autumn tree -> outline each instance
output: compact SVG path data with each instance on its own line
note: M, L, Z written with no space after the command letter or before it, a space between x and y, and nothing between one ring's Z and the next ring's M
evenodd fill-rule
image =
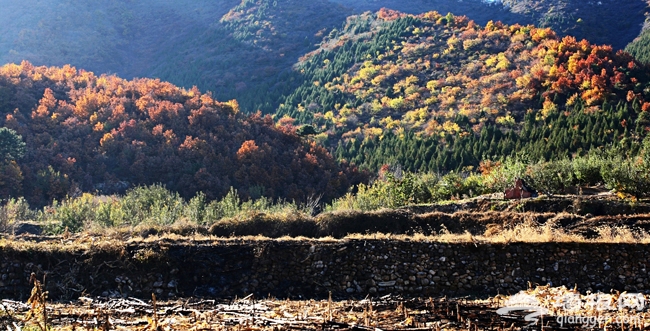
M0 168L0 197L24 195L32 205L38 206L62 199L79 189L107 194L122 193L130 187L160 183L189 199L201 191L209 199L216 199L226 195L232 186L246 199L253 193L258 197L261 190L255 188L264 187L263 194L268 198L302 201L315 192L324 192L323 200L328 201L347 191L348 175L356 176L354 167L341 168L326 151L314 152L310 142L300 138L295 132L297 127L288 119L277 125L270 116L263 116L259 113L248 115L241 112L237 100L221 102L195 88L187 90L159 80L149 79L124 80L114 76L100 76L68 66L61 68L36 67L24 61L21 65L0 66L0 90L20 91L22 97L4 100L3 107L15 110L5 115L4 124L16 130L2 129L0 133L0 152L4 160Z

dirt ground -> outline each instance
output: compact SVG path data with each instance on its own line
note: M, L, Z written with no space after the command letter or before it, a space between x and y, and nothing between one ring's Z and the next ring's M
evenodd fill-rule
M379 299L373 299L340 301L324 300L293 301L268 298L258 299L251 296L229 301L222 301L194 298L163 302L145 301L133 298L109 299L96 299L81 297L78 301L66 303L46 303L42 307L40 303L5 300L1 302L3 313L0 317L0 328L10 330L208 330L364 330L370 331L393 330L468 330L647 330L650 325L650 320L644 313L641 322L618 325L610 318L599 324L560 324L555 316L541 316L536 324L525 320L527 311L513 312L507 315L497 314L498 307L503 307L506 297L498 297L481 300L465 298L445 298L413 299L406 300L388 295Z
M163 302L145 301L133 298L115 299L95 299L84 297L75 302L51 304L45 303L47 330L374 330L469 330L585 330L589 329L624 330L643 330L650 325L649 319L642 325L627 324L622 327L614 324L588 326L580 325L560 325L553 316L543 316L535 326L523 319L528 312L515 312L508 315L499 315L496 310L504 304L504 296L480 300L467 298L437 298L404 300L396 297L386 296L379 299L354 301L311 300L307 301L283 301L270 298L260 299L249 297L228 301L222 301L194 298ZM0 317L0 330L45 330L42 307L39 303L2 300L3 313Z

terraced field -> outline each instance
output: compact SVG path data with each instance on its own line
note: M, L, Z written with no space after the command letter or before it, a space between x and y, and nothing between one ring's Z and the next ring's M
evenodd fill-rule
M444 204L419 206L368 213L354 212L322 215L313 222L353 223L356 228L319 238L280 236L274 239L262 236L217 236L215 228L187 227L116 229L61 236L7 235L0 242L0 330L75 330L452 330L643 329L650 326L645 303L650 301L645 293L650 286L645 265L649 263L647 225L649 205L643 201L627 201L606 193L595 195L556 196L510 201L490 196ZM599 310L590 304L595 294L620 305L631 294L640 295L644 305L634 309ZM582 309L565 311L565 297L576 297ZM537 324L526 318L539 309L545 309ZM529 307L520 307L522 295ZM627 324L617 324L624 317Z

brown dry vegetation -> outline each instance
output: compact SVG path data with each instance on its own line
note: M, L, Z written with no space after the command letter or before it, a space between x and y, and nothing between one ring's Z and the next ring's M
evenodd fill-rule
M0 242L0 246L27 247L37 248L43 243L43 249L53 249L58 245L83 249L99 245L121 246L130 243L166 240L177 242L220 242L258 240L340 240L364 238L402 240L418 240L450 242L481 242L498 243L521 242L585 242L608 243L650 243L650 205L646 202L630 202L610 196L563 196L549 197L543 196L539 198L509 201L484 197L442 204L411 206L395 209L383 209L376 211L339 210L312 216L296 211L265 213L252 211L220 220L209 226L203 226L188 222L177 222L169 226L154 225L143 223L136 226L110 227L93 227L79 234L64 233L60 236L35 236L29 235L7 236Z
M49 304L42 300L35 306L16 301L4 300L0 303L4 309L0 317L0 327L19 330L21 325L23 330L76 330L80 329L95 330L308 330L523 330L530 329L529 322L524 320L525 311L504 316L497 314L497 309L505 306L510 297L501 295L486 299L423 298L406 300L388 295L378 299L350 300L341 301L325 300L309 300L285 301L272 298L258 298L251 295L230 301L193 299L157 302L154 296L147 302L135 298L121 299L96 299L81 297L77 302ZM556 329L560 327L555 317L563 314L553 300L563 295L577 293L564 287L554 288L542 286L523 292L538 299L541 307L550 308L550 315L540 317L545 329ZM640 317L622 326L611 323L611 318L620 317L622 312L603 316L603 322L593 326L610 330L642 330L650 325L644 313L625 312L627 317ZM586 310L572 313L578 316L602 316ZM563 330L578 330L586 329L579 325L564 325ZM537 330L540 325L536 325L531 328ZM42 314L43 310L49 311L47 315Z
M99 330L290 330L413 330L417 328L457 330L472 330L476 328L503 327L512 325L512 321L500 319L495 312L497 300L430 299L404 300L397 298L386 298L378 300L344 301L316 300L302 301L283 301L270 298L260 299L249 296L242 299L226 302L197 299L156 303L130 299L95 300L86 297L73 304L54 304L49 307L53 312L49 323L57 330L74 330L80 328ZM28 306L21 303L4 301L3 305L13 313L0 319L0 325L22 324L24 317L29 311ZM517 321L514 325L523 326L523 321Z
M494 242L523 241L543 242L554 241L637 242L646 240L650 224L650 205L644 202L628 202L609 196L582 197L578 196L562 196L510 201L482 197L453 203L406 207L398 209L385 209L367 212L352 210L342 210L325 213L312 217L304 214L276 215L256 214L219 221L207 229L194 227L196 232L221 237L246 236L259 236L273 238L285 236L300 236L316 238L329 237L338 238L366 236L373 236L426 238L433 241L470 236L475 239Z

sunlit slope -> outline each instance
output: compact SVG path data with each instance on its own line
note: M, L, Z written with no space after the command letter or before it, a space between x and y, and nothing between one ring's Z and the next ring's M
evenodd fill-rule
M23 195L36 206L82 192L116 193L137 185L162 184L188 198L203 191L209 199L221 197L233 187L244 197L265 197L301 201L322 195L325 201L344 193L354 179L349 170L338 165L326 150L297 136L292 130L277 128L269 116L242 114L236 101L220 102L196 89L187 90L159 80L146 79L124 80L114 76L101 76L71 67L35 67L27 62L0 67L0 124L18 132L26 143L27 154L16 162L0 162L0 179L3 185L8 182L16 183L7 194L14 197Z
M312 123L323 132L316 138L337 150L337 156L376 167L392 159L414 170L449 170L464 165L474 165L486 157L499 157L527 149L534 158L546 158L564 155L645 134L650 96L647 68L626 53L570 37L560 38L549 28L491 23L481 26L466 18L432 12L415 16L383 9L378 14L366 14L349 20L345 29L326 41L320 49L306 56L296 69L302 73L304 83L285 99L277 117L287 116L303 123Z
M498 20L508 24L532 24L539 27L550 27L560 35L572 35L579 39L586 39L598 44L610 44L616 49L622 49L640 33L648 9L647 0L629 0L625 1L615 0L586 1L582 0L466 0L462 1L450 0L384 0L380 1L370 0L332 0L338 3L361 10L376 11L384 7L412 14L418 14L433 10L445 14L449 12L470 17L480 24L484 24L491 20Z

